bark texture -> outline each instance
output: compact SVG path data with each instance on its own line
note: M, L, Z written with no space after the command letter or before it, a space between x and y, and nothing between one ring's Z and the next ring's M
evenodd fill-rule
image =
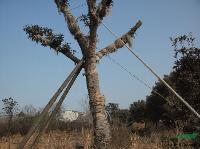
M106 148L107 144L109 144L111 137L110 133L110 129L105 112L105 98L100 92L98 74L96 68L96 58L94 53L93 56L93 57L88 58L86 61L86 68L85 66L86 78L87 86L89 94L90 102L90 109L92 113L94 130L94 148L101 149Z

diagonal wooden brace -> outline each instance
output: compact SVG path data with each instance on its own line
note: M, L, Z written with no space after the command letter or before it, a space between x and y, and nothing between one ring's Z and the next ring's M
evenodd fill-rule
M17 149L23 149L24 147L27 143L31 137L37 129L47 114L49 110L52 106L58 97L62 92L63 90L67 85L70 81L74 75L75 74L80 71L80 68L82 68L83 62L83 60L81 60L72 71L67 78L60 87L50 100L41 113L38 119L35 124L31 127L29 131L25 136L18 146Z
M72 86L79 74L82 68L81 66L77 72L76 72L71 80L64 91L63 94L58 102L55 107L50 116L49 117L48 113L46 114L48 115L44 116L48 118L45 118L41 125L39 126L39 130L37 131L39 131L36 135L36 136L33 141L33 143L32 143L30 148L32 148L37 142L37 141L41 136L43 132L45 132L52 120L56 115L58 113L61 106L65 98Z

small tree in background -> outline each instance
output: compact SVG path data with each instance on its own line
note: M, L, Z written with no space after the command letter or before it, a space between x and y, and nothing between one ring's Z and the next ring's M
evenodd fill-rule
M18 109L18 105L17 100L16 102L13 98L9 97L11 98L6 98L2 100L3 104L2 110L4 114L8 119L8 129L9 145L9 149L10 149L10 139L11 127L11 123L14 115L16 114Z
M146 102L143 100L137 100L139 101L135 102L134 103L130 105L129 112L130 110L130 115L129 122L145 121L146 117Z
M37 115L38 112L36 108L32 105L26 105L22 108L22 112L26 115L29 116L33 116Z
M112 118L114 118L116 116L116 112L119 111L119 104L115 103L108 103L105 108L108 113L111 117Z
M14 99L10 97L11 98L6 98L2 100L3 104L2 110L4 114L8 119L8 123L10 126L13 116L17 113L18 109L18 102L14 100Z

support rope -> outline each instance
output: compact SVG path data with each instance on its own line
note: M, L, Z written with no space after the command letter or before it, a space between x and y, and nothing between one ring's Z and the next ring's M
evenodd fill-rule
M176 106L176 105L171 102L166 98L159 93L159 92L152 90L153 89L149 86L151 85L148 85L145 81L141 79L137 76L131 72L126 68L120 64L120 63L115 60L116 59L111 58L111 56L107 55L108 58L120 68L128 74L129 74L130 77L135 79L149 89L153 91L152 92L156 94L166 101L167 102L168 102L170 106L174 106L178 109L180 110L182 109Z
M187 106L188 109L200 119L200 114L192 107L187 103L188 102L184 100L172 87L157 74L150 66L139 57L140 56L135 53L135 51L134 53L130 47L129 47L121 40L124 44L125 47L140 61L152 74L158 78L158 80L159 80L174 94L183 104ZM119 38L111 29L102 22L103 25L114 37Z

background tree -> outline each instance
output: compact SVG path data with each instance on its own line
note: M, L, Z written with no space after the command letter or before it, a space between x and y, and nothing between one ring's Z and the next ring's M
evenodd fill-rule
M129 109L130 115L129 122L132 123L133 121L136 122L141 121L145 121L146 117L146 102L143 100L138 100L138 101L133 103L133 104L130 105Z
M18 109L17 105L18 106L17 100L16 102L13 98L9 97L11 98L8 98L2 99L3 105L2 110L4 113L4 114L8 119L8 129L9 145L9 149L10 149L10 143L11 127L13 117L16 113Z
M128 109L120 109L120 110L116 112L116 116L117 118L121 125L122 124L127 124L128 122L128 121L130 114Z
M117 111L119 111L119 104L115 103L108 103L105 108L109 115L110 115L111 119L113 119L116 115Z
M13 116L17 113L18 109L17 105L18 106L17 100L16 102L13 98L9 97L11 98L8 98L2 99L3 105L2 110L4 114L8 119L8 125L10 126Z
M106 110L108 113L110 120L111 123L126 124L129 117L129 110L127 109L121 109L119 108L119 104L115 103L108 103L106 106Z
M175 54L175 58L176 60L172 72L164 77L164 80L170 84L193 108L199 112L200 112L200 89L199 91L200 85L200 49L194 46L195 37L194 39L190 33L189 35L185 35L174 38L171 38L172 44L174 48ZM171 121L180 120L184 121L189 120L193 121L196 119L190 111L188 111L187 107L178 100L161 82L157 82L153 88L151 95L147 97L147 110L149 115L149 119L150 119L156 122L161 119L167 123ZM161 94L165 99L156 94L155 95L155 91Z
M38 112L36 108L32 105L26 105L22 108L22 112L26 115L31 116L35 116Z
M151 121L157 125L158 121L161 120L168 119L169 113L168 114L169 110L170 112L169 107L174 105L170 102L167 101L171 101L169 99L170 91L166 88L164 84L160 82L156 82L155 85L152 90L151 95L147 96L146 99L146 112L148 113L147 118L147 119ZM166 75L165 74L164 79L167 82L172 86L173 84L170 82L169 77L170 76ZM159 93L160 95L156 94Z
M96 64L100 59L109 54L114 52L118 49L123 47L127 43L130 45L135 32L143 24L139 20L134 27L133 27L126 33L109 45L97 52L96 53L97 35L97 30L105 16L107 16L109 11L113 5L113 0L101 0L99 4L97 4L96 0L87 0L88 12L87 14L83 14L80 18L84 23L89 29L89 33L86 34L82 33L77 20L70 11L69 4L69 0L54 0L59 12L64 15L64 17L70 32L74 38L78 43L82 53L84 62L84 68L86 76L86 82L89 95L90 110L92 114L93 119L94 133L94 148L105 148L107 144L109 144L111 137L109 124L106 117L105 110L105 97L101 94L99 84L99 80L98 73L96 68ZM54 34L52 30L47 28L41 27L37 25L30 26L25 26L24 30L25 30L29 38L44 46L48 46L53 49L58 53L60 52L72 60L73 62L77 63L81 60L76 57L74 51L70 49L69 43L64 42L64 38L62 34Z
M175 56L174 56L176 59L175 64L173 68L173 75L172 80L176 89L180 94L183 98L185 98L188 103L195 109L199 112L200 112L200 89L199 91L200 85L200 49L195 47L195 43L194 45L195 39L190 32L190 34L189 35L185 35L174 38L171 38L172 44L173 48L174 46ZM189 115L193 117L193 115L183 106L182 105L183 110L184 108L185 114L189 116Z

